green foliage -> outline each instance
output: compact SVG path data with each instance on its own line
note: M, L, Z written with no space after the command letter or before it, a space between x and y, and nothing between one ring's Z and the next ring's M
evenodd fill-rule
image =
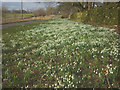
M117 5L118 7L117 3L111 3L111 4L101 7L95 8L90 10L77 13L73 14L71 17L71 19L77 20L83 22L89 22L98 24L113 25L117 25L118 23L118 14Z

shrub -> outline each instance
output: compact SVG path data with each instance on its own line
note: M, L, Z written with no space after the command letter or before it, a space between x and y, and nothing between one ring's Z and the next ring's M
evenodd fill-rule
M100 24L111 25L117 25L118 23L118 12L117 7L118 7L117 3L110 3L110 4L105 6L96 8L89 10L73 14L72 16L71 14L71 19L73 19L78 20L82 22L88 22Z

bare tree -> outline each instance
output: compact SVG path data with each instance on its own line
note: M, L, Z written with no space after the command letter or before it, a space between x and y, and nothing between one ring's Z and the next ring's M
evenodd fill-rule
M68 18L69 18L70 15L77 11L76 7L73 6L73 3L69 2L64 2L66 3L60 3L60 4L57 9L57 10L61 12L59 13L63 16L61 17Z
M49 6L46 8L46 14L48 15L52 15L57 13L56 10L56 8Z
M39 9L34 12L34 16L45 16L46 14L45 10L42 8Z
M3 6L1 7L2 11L1 9L2 13L2 17L5 17L9 11L7 7L5 6Z
M6 6L2 6L2 13L7 13L8 12L8 8Z

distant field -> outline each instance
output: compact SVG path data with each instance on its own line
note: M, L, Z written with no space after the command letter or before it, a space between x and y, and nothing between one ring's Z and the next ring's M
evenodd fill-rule
M10 14L5 14L7 15L3 16L3 19L7 18L10 19L18 19L22 18L22 14L20 13L15 13L17 14L13 13L8 13ZM23 17L26 18L33 16L33 14L31 13L29 14L23 14Z
M57 88L109 88L120 88L120 84L118 80L118 73L119 65L118 63L120 59L118 57L118 40L119 36L114 29L110 29L101 27L95 27L81 23L75 22L65 19L55 19L57 20L52 20L39 22L15 27L8 28L3 30L2 57L2 63L3 87L11 87L42 88L52 87Z
M2 17L2 22L3 24L8 23L18 22L23 21L35 20L44 19L51 19L56 15L43 16L32 17L35 15L31 14L23 14L23 18L22 20L22 15L20 14L7 14Z
M2 22L5 23L14 22L16 19L16 21L22 18L22 15L19 13L14 14L16 13L9 13L8 15L8 13L2 16ZM32 12L31 14L23 14L23 18L29 18L33 16Z

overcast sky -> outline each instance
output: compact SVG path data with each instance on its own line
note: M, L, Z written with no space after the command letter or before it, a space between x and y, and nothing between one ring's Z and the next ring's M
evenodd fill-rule
M48 3L46 2L36 3L38 2L23 2L23 9L26 10L35 10L40 8L44 8L45 9L47 7ZM21 8L21 2L2 2L2 5L5 6L10 10L20 10ZM54 3L50 6L56 6L59 4ZM100 0L101 2L104 0Z
M35 10L40 8L44 8L45 9L48 4L46 3L40 2L42 3L29 2L23 2L23 9L26 10ZM5 6L10 10L17 10L21 9L21 3L19 2L2 2L2 5ZM51 5L54 6L56 6L56 4Z

